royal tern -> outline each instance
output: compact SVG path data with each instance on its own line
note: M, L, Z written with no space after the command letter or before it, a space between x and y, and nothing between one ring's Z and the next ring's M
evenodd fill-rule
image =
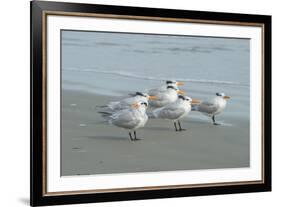
M166 91L168 85L169 86L175 86L173 87L178 88L178 86L180 86L184 85L184 82L177 81L175 80L167 80L165 85L163 85L157 88L153 88L148 90L148 94L150 95L154 95L160 92L162 92Z
M204 101L197 105L193 106L192 105L192 110L201 112L202 113L207 116L211 117L214 125L219 125L215 120L215 116L221 113L224 109L226 107L227 101L230 97L225 95L224 93L216 93L216 96L210 100L208 100Z
M162 107L168 104L175 102L178 98L178 94L179 94L183 95L185 92L181 90L174 86L168 85L166 88L166 90L161 92L162 91L157 91L159 92L152 94L157 98L153 100L149 100L149 105L156 108Z
M101 108L105 108L113 111L125 109L131 106L133 103L138 102L148 102L148 100L156 100L157 97L155 96L151 96L146 93L138 92L135 93L130 95L134 96L132 97L126 98L119 101L114 101L110 102L107 104L103 106L98 106Z
M181 119L188 114L191 110L191 103L194 104L199 103L199 101L197 100L192 100L190 97L179 95L177 101L169 104L165 106L154 110L148 114L150 119L151 118L168 119L173 121L174 122L174 126L176 131L180 131L184 130L181 126L180 119ZM177 124L175 123L178 123L179 130L177 127Z
M116 126L122 128L127 129L129 132L130 141L139 140L136 135L136 129L144 127L148 119L148 117L146 113L146 111L148 104L147 102L136 102L132 104L130 108L128 108L116 111L109 112L107 111L101 111L98 113L102 114L103 119L104 117L108 122L108 123ZM132 136L132 131L134 134L134 139Z

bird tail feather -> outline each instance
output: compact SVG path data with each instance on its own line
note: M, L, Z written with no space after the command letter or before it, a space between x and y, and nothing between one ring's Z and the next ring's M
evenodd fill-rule
M101 114L102 117L106 119L110 119L108 118L113 114L111 112L101 111L97 112L100 114Z
M97 105L96 108L107 108L109 106L105 105Z

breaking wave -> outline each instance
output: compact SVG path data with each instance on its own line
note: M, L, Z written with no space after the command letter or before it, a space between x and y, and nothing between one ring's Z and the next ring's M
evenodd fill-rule
M129 72L122 71L102 70L103 71L92 68L86 69L87 68L82 69L78 68L65 68L64 71L83 72L91 72L96 73L109 74L118 76L131 78L136 79L146 80L163 81L171 79L171 77L155 77L139 75L134 74ZM211 84L231 85L244 86L250 86L247 84L238 82L226 81L215 80L197 79L177 78L176 77L172 79L174 79L178 81L190 82L194 83Z

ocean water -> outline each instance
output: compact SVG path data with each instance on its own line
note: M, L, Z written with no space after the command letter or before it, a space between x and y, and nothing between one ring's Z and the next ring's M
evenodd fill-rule
M129 93L139 91L145 91L150 88L165 84L165 80L173 80L184 81L185 85L181 88L186 91L188 96L199 99L206 99L214 96L216 92L223 92L231 97L224 115L249 120L249 94L250 88L249 84L250 76L250 39L242 39L207 37L181 36L165 35L153 35L118 33L77 31L62 31L61 39L62 63L62 88L112 96L116 99Z

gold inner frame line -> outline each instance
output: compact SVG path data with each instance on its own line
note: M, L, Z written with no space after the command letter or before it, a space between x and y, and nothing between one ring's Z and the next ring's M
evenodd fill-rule
M43 157L42 164L43 164L42 169L42 188L43 196L57 196L79 194L103 193L116 192L144 191L149 190L176 189L184 189L200 187L232 186L239 185L259 184L263 184L265 179L264 170L264 100L264 25L265 24L261 23L230 21L205 20L193 19L170 18L162 17L134 16L127 15L105 14L92 13L70 12L47 11L43 11L42 14L42 84L42 119L42 159ZM134 187L123 188L103 189L82 190L54 192L48 192L47 189L47 109L46 105L47 97L47 70L47 56L46 58L47 52L47 31L47 15L65 16L105 18L120 19L143 20L152 21L179 22L209 24L231 25L242 26L250 26L261 27L262 31L262 43L261 41L262 46L261 63L262 75L261 79L262 83L262 94L261 98L262 114L262 124L261 128L262 132L262 152L261 163L262 168L261 170L262 180L250 181L225 182L213 183L191 184L173 185Z

